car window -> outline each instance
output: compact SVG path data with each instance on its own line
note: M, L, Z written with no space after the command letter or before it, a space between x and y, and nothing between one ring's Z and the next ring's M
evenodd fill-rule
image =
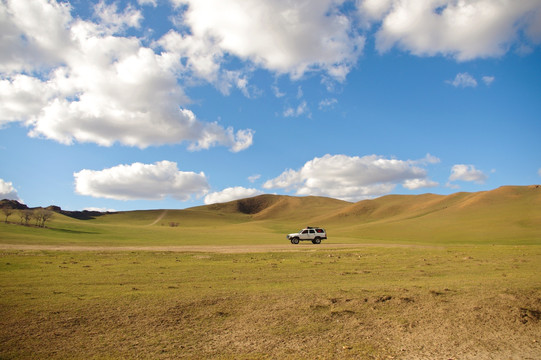
M310 233L313 234L316 232L314 230L310 230Z
M302 234L307 234L308 232L308 230L304 230L303 229Z

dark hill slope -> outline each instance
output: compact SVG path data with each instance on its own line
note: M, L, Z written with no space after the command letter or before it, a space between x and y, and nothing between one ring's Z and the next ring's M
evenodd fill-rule
M330 198L313 196L303 197L296 197L281 195L271 195L267 194L249 198L223 203L192 208L189 210L208 211L212 211L231 214L238 213L248 215L250 220L293 220L305 222L316 217L324 215L331 215L352 204L345 201Z

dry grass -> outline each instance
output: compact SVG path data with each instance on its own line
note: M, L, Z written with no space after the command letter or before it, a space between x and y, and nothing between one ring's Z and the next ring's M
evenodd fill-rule
M0 261L1 280L0 314L0 359L40 358L55 359L122 358L145 359L208 358L331 359L356 358L379 359L492 359L496 358L535 359L541 356L541 281L538 276L541 251L540 247L482 247L430 248L378 247L350 250L328 250L248 254L136 252L44 252L14 251L4 252Z

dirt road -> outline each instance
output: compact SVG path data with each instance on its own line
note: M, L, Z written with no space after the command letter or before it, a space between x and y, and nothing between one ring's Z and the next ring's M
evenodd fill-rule
M392 244L326 244L316 245L307 243L298 245L284 244L242 245L203 245L169 246L102 246L56 245L26 244L0 244L0 250L27 250L50 251L139 251L166 252L197 252L220 253L251 253L274 252L312 251L321 250L356 249L366 247L393 247L416 248L420 246L416 245Z

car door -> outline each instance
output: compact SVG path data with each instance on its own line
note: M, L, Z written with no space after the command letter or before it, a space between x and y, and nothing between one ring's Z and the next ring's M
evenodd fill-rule
M304 240L309 239L309 230L305 229L306 230L302 230L300 234L300 239Z

